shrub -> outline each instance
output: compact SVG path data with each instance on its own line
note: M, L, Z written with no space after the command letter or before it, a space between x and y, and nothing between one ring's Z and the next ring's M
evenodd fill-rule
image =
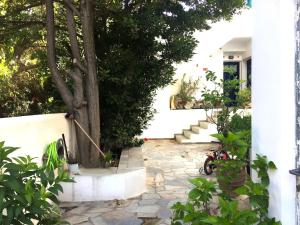
M229 130L232 132L237 133L241 133L244 141L248 144L250 150L251 144L251 115L245 116L242 117L241 115L237 114L236 114L232 116L230 121L229 124Z
M197 178L189 181L195 186L188 194L188 200L185 204L178 202L172 206L173 212L172 225L181 225L185 224L196 225L238 225L242 224L253 225L280 225L281 223L274 218L268 218L269 196L268 188L269 182L269 177L267 171L270 169L276 169L276 167L272 161L268 162L266 157L257 155L257 159L253 161L252 168L257 171L260 182L255 183L250 178L245 185L237 189L235 193L239 194L248 195L251 208L247 209L241 209L238 207L239 203L236 199L226 195L222 192L217 191L217 187L216 183L207 180L203 178ZM214 195L219 196L218 207L213 209L211 203Z
M16 225L29 225L33 224L33 220L36 220L38 225L45 225L66 224L66 222L61 221L59 211L57 205L58 201L57 197L59 192L63 191L62 186L58 183L63 182L72 182L67 173L60 168L58 168L58 175L56 176L53 170L44 166L40 167L35 163L32 160L31 156L12 158L8 156L18 148L11 147L5 147L4 142L0 142L0 209L1 213L0 220L0 224L7 225L13 224Z
M232 115L237 115L237 109L245 109L250 103L251 97L249 97L250 93L250 90L238 90L238 85L244 81L235 78L228 80L218 80L214 72L210 71L206 71L206 80L210 87L206 86L202 92L203 105L208 117L209 121L217 125L218 133L222 133L225 135L229 132L227 131L237 132L237 130L231 130L236 128L233 125L240 126L239 121L236 120L239 118L234 118L232 123L231 120ZM235 94L236 98L232 98L231 94ZM229 71L227 67L227 73L232 73L229 68ZM250 118L250 130L251 128L251 116ZM218 108L217 115L215 113ZM244 126L248 126L247 122Z
M251 130L251 115L247 116L243 116L236 114L231 117L231 120L229 124L229 130L232 132L238 132L247 130Z

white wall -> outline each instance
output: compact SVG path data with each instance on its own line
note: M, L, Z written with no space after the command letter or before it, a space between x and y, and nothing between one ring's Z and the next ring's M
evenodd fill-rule
M181 134L184 129L190 129L190 125L197 125L199 120L206 120L206 115L205 110L201 109L192 109L190 110L170 110L159 113L157 113L154 117L150 127L144 131L141 137L146 138L157 139L170 138L174 138L174 134Z
M211 25L211 29L206 31L200 32L195 32L194 36L199 42L194 52L194 56L187 62L176 65L176 69L175 79L178 79L178 82L174 85L172 85L172 94L176 94L178 91L180 83L180 80L183 74L186 73L188 78L190 76L195 79L200 76L204 77L205 73L204 68L208 68L210 70L215 72L221 79L223 76L223 51L222 47L231 40L235 38L247 38L252 37L253 31L253 25L252 21L253 17L253 13L251 9L244 9L242 13L233 17L231 21L221 21L217 23ZM249 50L248 46L239 46L239 44L232 44L232 50L237 51L235 50L241 51L241 47L245 51ZM230 49L227 47L226 51Z
M289 170L295 168L295 110L294 75L295 33L294 28L295 4L294 0L253 0L254 19L255 17L253 43L252 91L253 95L252 103L253 115L252 113L253 150L253 154L258 153L266 155L271 160L275 163L278 169L274 172L270 174L270 204L269 211L270 215L281 220L283 225L295 225L295 211L296 181L295 176L289 174Z
M69 143L70 135L69 125L67 121L64 117L65 114L48 114L44 115L27 116L19 117L4 118L0 119L0 141L5 141L5 146L20 147L12 156L20 156L29 155L32 157L37 157L36 162L41 163L41 158L48 144L60 138L63 133L65 134L67 144Z
M154 114L154 118L150 122L150 124L147 129L145 129L143 133L140 137L143 138L159 139L166 138L174 138L174 134L178 134L182 133L182 129L190 129L190 125L197 125L199 120L206 120L206 115L205 111L201 109L183 110L171 110L170 107L171 86L164 88L157 91L156 99L154 101L153 107L158 111Z
M212 24L212 28L210 30L202 32L195 32L195 38L200 42L196 48L194 57L188 62L176 65L176 73L174 77L177 81L176 83L165 88L157 91L157 96L153 106L158 112L148 127L143 133L142 137L153 138L173 138L175 133L181 133L183 129L189 129L191 125L197 124L197 121L206 119L204 110L195 110L192 112L188 112L185 110L170 110L170 97L178 93L182 76L186 73L186 80L190 77L194 80L200 77L199 91L195 95L196 99L200 99L201 95L201 90L205 85L205 73L204 68L216 72L217 76L221 78L223 77L223 50L220 48L233 38L248 38L252 36L252 18L253 14L251 9L246 9L239 15L235 15L231 21L221 21L215 24ZM245 47L249 50L249 46Z

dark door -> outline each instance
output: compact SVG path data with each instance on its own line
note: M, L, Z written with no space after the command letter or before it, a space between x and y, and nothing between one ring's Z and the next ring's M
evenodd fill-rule
M236 104L236 95L239 90L240 70L240 62L225 62L223 63L224 67L223 77L224 81L224 93L228 98L226 106L232 106ZM236 82L233 83L234 79Z
M250 59L248 60L247 61L247 87L250 88L251 88L251 78L252 64L252 60Z

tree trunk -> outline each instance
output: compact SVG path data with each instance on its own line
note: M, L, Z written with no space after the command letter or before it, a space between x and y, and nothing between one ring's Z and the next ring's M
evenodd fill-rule
M53 77L53 79L68 109L74 113L75 118L82 127L90 136L99 147L100 145L100 120L99 97L99 93L97 80L95 52L93 28L93 20L92 1L81 1L81 18L85 57L86 64L81 62L85 60L80 60L80 47L77 38L76 26L74 18L74 14L79 15L77 9L71 0L64 0L66 11L67 26L70 40L70 44L72 52L74 68L69 74L73 81L73 94L70 90L62 78L57 66L56 59L55 46L54 11L53 0L46 0L47 26L47 51L49 67ZM79 127L76 126L76 132L79 163L85 167L92 168L99 167L100 163L99 153L97 149L91 144L89 140ZM86 76L82 76L84 72Z
M93 0L81 0L81 12L82 30L83 34L89 34L87 35L83 35L85 57L87 64L86 94L88 105L88 110L90 131L91 137L99 147L100 145L100 117L99 94L99 87L97 79L96 62L95 52L94 31L94 21ZM99 154L98 150L92 145L83 161L84 165L88 166L95 167L100 165Z

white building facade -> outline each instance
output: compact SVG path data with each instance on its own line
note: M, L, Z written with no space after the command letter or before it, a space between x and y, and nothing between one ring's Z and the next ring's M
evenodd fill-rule
M170 106L170 98L178 93L180 87L181 79L185 73L187 79L196 80L200 78L199 88L195 95L196 100L201 100L201 91L206 84L205 79L205 72L208 70L215 72L217 76L221 79L223 78L223 72L224 64L229 62L238 64L239 68L239 79L247 81L247 76L251 73L251 57L252 51L251 47L253 32L253 10L249 6L239 14L234 16L231 21L221 21L212 25L210 30L195 33L195 37L199 43L194 52L194 56L187 62L176 65L176 73L174 77L175 84L169 86L158 91L155 102L153 106L157 112L147 129L143 133L142 137L147 138L174 138L174 135L181 133L183 129L189 129L191 125L197 124L199 120L206 120L206 115L204 109L178 110L173 110ZM242 89L246 86L246 82L241 85Z

